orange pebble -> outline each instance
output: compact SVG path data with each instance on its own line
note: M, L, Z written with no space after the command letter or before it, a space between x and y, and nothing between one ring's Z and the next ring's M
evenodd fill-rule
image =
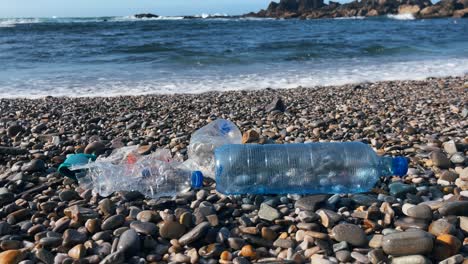
M255 258L256 254L255 251L251 245L246 245L242 247L240 255L246 257Z
M230 261L232 258L232 254L228 251L223 251L220 256L220 259L226 261Z

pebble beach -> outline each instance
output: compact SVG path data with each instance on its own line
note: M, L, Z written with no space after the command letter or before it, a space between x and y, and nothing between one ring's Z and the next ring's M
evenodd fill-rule
M0 264L118 263L310 263L314 264L353 263L442 263L447 264L468 263L468 75L459 77L433 78L417 81L390 81L307 88L214 92L191 94L102 97L47 97L39 99L0 99ZM259 195L227 196L215 191L215 181L206 178L202 189L179 193L174 197L151 199L133 191L123 191L104 198L57 174L57 168L69 154L85 152L105 156L121 146L138 145L139 154L146 155L159 148L167 148L178 158L187 159L187 147L192 133L217 118L229 119L242 130L244 143L302 143L324 141L361 141L372 146L379 155L406 156L410 162L407 176L382 178L370 192L359 194L339 194L263 196Z

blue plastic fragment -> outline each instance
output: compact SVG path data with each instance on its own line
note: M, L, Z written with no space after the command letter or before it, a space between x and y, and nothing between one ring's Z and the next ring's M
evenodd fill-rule
M394 175L402 177L403 176L407 174L408 170L408 162L406 158L404 157L394 157L392 161L392 171L394 174Z

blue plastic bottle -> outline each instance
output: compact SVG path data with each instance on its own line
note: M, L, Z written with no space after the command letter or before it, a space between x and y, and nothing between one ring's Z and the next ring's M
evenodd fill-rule
M370 146L360 142L332 142L328 143L282 144L259 145L255 144L230 144L221 146L215 149L216 173L216 185L219 192L226 194L285 194L290 193L303 194L326 193L355 193L369 191L375 184L381 176L402 176L407 173L408 165L406 158L402 157L382 157L377 155Z

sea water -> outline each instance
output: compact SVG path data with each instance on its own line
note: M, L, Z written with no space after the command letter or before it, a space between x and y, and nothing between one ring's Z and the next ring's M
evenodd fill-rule
M198 18L164 17L153 19L137 19L130 17L64 18L22 18L0 19L0 97L83 96L109 96L160 93L164 94L247 89L278 88L291 88L300 86L335 85L368 81L412 79L421 79L432 76L462 75L468 73L468 19L414 19L408 16L398 16L371 18L356 17L348 19L286 20L242 18L224 18L210 19L203 15Z

